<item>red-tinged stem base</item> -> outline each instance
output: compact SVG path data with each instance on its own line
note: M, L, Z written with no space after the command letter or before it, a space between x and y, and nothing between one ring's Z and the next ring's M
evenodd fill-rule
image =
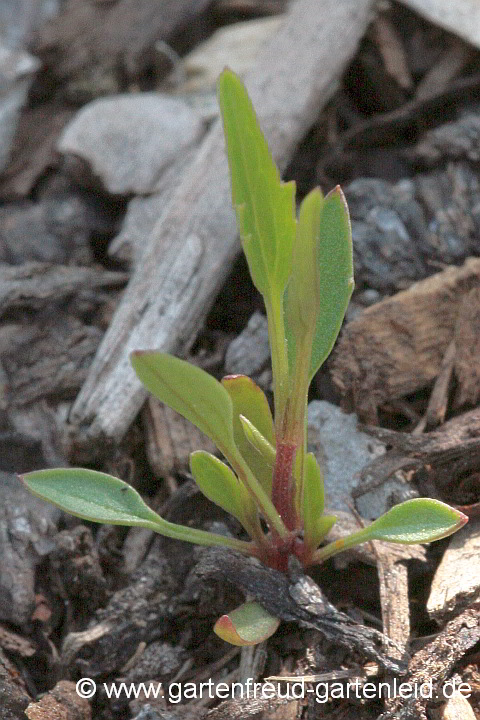
M309 564L309 556L307 558L306 547L302 539L298 538L294 532L285 540L271 537L272 543L268 549L263 549L259 556L262 562L269 567L284 573L288 572L288 561L290 556L294 554L304 567Z
M296 516L293 495L293 466L296 450L296 445L291 443L281 443L277 443L276 454L276 459L273 477L272 492L272 501L279 514L288 530L292 531L296 529Z

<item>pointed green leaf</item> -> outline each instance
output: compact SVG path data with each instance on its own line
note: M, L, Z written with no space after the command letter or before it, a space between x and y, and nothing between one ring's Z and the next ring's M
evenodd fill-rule
M240 414L239 418L245 436L249 442L262 456L269 467L271 467L275 464L276 454L276 449L247 418Z
M229 467L219 459L207 452L199 450L194 452L190 456L190 468L196 483L205 496L238 519L248 530L249 518L251 522L255 519L256 509L254 503L246 488L241 483Z
M275 445L273 419L268 401L264 393L261 389L250 377L243 375L230 375L223 378L221 382L229 394L233 403L234 417L234 426L235 440L243 441L243 434L239 425L235 425L236 418L241 414L248 419L268 441L271 445Z
M171 538L208 546L226 546L247 554L255 554L255 547L250 543L204 531L179 525L166 521L146 505L136 490L122 480L101 472L79 468L58 468L31 472L19 477L25 486L36 496L53 504L67 512L88 521L118 525L144 527Z
M310 338L309 345L309 350L316 323L320 301L320 289L318 277L317 258L317 250L323 197L319 188L315 188L304 199L301 203L293 253L292 273L287 288L284 301L288 339L288 344L290 367L293 368L294 349Z
M272 491L273 470L275 463L276 453L275 449L249 420L242 415L239 418L243 430L245 439L250 446L248 454L248 461L249 465L269 497L271 497Z
M246 602L227 615L222 616L217 622L214 627L214 631L220 638L229 643L238 646L250 646L255 645L267 639L276 632L280 623L279 619L272 616L257 602Z
M467 516L444 503L437 500L426 498L409 500L397 505L375 521L364 530L367 540L374 539L397 543L408 544L431 542L448 536L464 525L468 520Z
M271 463L266 465L263 456L257 447L249 441L246 436L240 420L240 416L246 417L263 437L268 441L270 447L275 444L273 420L267 398L259 386L249 377L242 375L231 375L223 378L221 382L229 394L233 404L233 424L235 444L254 474L270 495L271 488Z
M295 183L281 183L278 170L272 158L246 90L240 79L231 70L225 70L219 78L218 87L219 103L223 120L231 178L233 203L236 210L239 229L253 282L263 295L269 295L273 288L282 294L291 270L291 255L295 231Z
M313 453L307 453L304 460L303 509L304 533L305 543L310 550L316 549L325 535L324 527L332 528L328 524L322 523L324 508L324 484L322 471Z
M233 435L233 406L229 395L220 382L200 368L171 355L154 351L134 351L131 356L131 361L136 374L148 390L156 397L194 424L212 440L227 458L238 454Z
M315 374L331 351L339 331L354 287L351 230L348 210L342 190L338 186L326 196L321 212L317 256L319 291L319 305L310 366L310 379Z

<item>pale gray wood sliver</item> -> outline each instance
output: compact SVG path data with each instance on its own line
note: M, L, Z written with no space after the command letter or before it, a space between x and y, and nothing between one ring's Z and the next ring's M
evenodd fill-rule
M234 214L232 210L227 166L221 125L218 121L210 131L153 232L91 367L89 375L72 408L70 421L79 431L81 425L89 444L97 445L104 439L121 440L144 401L145 393L129 365L129 353L135 349L155 348L181 355L197 331L224 281L239 250ZM371 17L372 0L297 0L291 3L283 25L261 54L256 66L246 79L246 84L275 158L281 169L285 168L294 150L334 91L339 77L354 53Z

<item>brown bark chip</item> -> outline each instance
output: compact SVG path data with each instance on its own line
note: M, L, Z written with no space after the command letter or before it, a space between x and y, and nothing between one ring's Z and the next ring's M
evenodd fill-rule
M480 286L480 259L470 257L461 268L451 267L367 309L348 325L337 349L332 378L344 397L344 404L354 409L362 420L377 425L377 409L383 402L401 397L427 386L434 381L440 371L446 349L456 333L464 345L475 324L476 315L465 312L464 303L471 303L470 292L478 293ZM457 328L458 317L466 316L465 327ZM462 368L463 378L471 375Z
M480 353L480 287L474 287L461 298L454 335L456 350L456 355L454 369L458 385L458 389L454 399L454 407L460 407L466 404L475 405L480 398L480 366L478 360Z

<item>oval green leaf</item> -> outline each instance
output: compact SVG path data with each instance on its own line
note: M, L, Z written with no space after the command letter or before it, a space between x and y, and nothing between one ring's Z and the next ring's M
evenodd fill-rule
M229 643L238 646L250 646L255 645L267 639L276 632L280 623L279 619L274 617L267 612L258 602L253 601L244 603L229 614L221 617L214 626L214 631L220 638Z
M312 551L318 546L324 537L329 531L335 522L334 516L323 516L324 508L324 485L323 474L314 454L312 453L307 453L304 460L303 509L304 535L305 543L308 549Z
M254 475L270 497L271 493L272 475L272 469L275 459L275 451L273 447L275 443L273 419L268 401L263 391L251 378L243 375L234 375L224 377L221 382L229 394L233 404L233 423L235 444ZM265 455L262 448L258 447L254 440L248 433L240 418L245 417L259 437L264 439L267 447L273 451L273 462L270 455Z
M212 440L228 459L235 458L238 454L233 435L233 407L229 394L220 382L200 368L171 355L155 351L136 351L131 354L132 365L140 380L152 394L191 422Z
M468 521L468 517L459 511L438 500L427 498L419 498L410 500L397 505L368 526L349 536L337 540L317 550L312 557L312 562L320 563L335 555L359 544L372 540L376 540L404 544L418 544L432 542L448 536L457 531Z
M251 543L204 531L179 525L166 521L146 505L136 490L122 480L101 472L78 468L61 468L36 471L19 476L23 483L34 495L55 505L68 513L89 521L109 524L144 527L171 538L206 546L226 546L247 554L255 554L255 546Z
M345 199L339 186L326 196L322 206L317 247L317 264L319 288L319 304L310 365L310 379L314 375L330 353L340 330L347 307L354 287L353 274L353 262L350 220Z
M226 464L208 452L199 450L194 452L190 456L190 468L195 481L202 492L206 497L239 520L248 532L249 525L255 521L256 507L250 495L245 487Z
M156 521L158 515L146 505L136 490L118 478L96 471L78 468L60 468L35 471L21 476L22 481L33 494L52 503L69 513L90 521L112 524L127 525L142 525Z
M428 498L418 498L406 501L394 507L375 521L361 532L365 534L365 540L374 539L397 543L407 544L428 543L449 536L460 528L468 521L468 517L459 511L440 501Z

